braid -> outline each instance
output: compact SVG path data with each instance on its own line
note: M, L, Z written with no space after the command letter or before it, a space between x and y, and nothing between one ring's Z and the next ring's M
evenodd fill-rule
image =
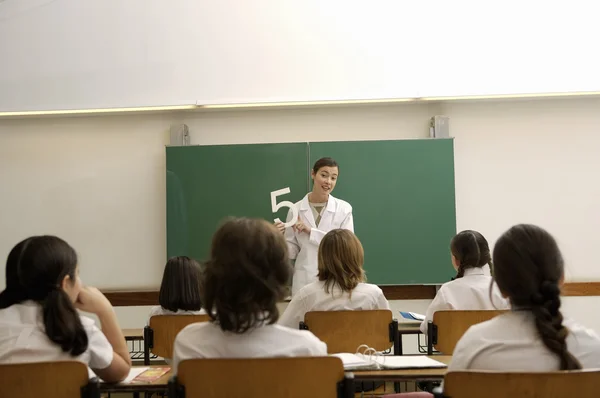
M463 277L466 269L480 266L481 252L477 238L477 236L471 231L462 231L453 241L456 253L455 256L459 262L457 272L456 279ZM460 236L461 241L459 243L457 238Z
M544 281L541 285L539 293L534 294L531 298L532 304L531 310L535 317L535 324L539 334L543 342L547 348L558 356L560 360L560 370L575 370L583 368L578 360L567 350L566 339L569 330L562 324L563 317L560 311L560 291L557 283L549 281Z

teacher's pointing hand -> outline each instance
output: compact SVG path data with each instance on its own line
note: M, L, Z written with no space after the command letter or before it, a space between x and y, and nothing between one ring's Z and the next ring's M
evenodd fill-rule
M301 220L301 219L299 215L297 223L292 227L296 232L300 233L304 232L308 234L312 233L311 232L311 227L307 225Z

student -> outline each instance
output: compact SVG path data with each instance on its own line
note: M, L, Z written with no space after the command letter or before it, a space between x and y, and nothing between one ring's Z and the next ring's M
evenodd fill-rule
M159 305L152 308L149 315L149 318L156 315L191 315L204 314L205 312L202 308L200 292L200 265L194 260L185 256L180 256L169 259L165 266L159 294Z
M451 241L450 247L452 264L457 272L455 279L442 285L427 310L425 318L420 327L422 332L426 334L428 321L432 320L434 312L444 310L483 310L506 309L510 306L502 296L493 281L492 277L484 272L484 266L489 265L491 270L492 263L489 246L487 241L478 231L466 230L457 234Z
M302 288L292 299L278 323L293 328L299 328L299 322L304 320L304 315L310 311L368 310L379 309L389 309L389 304L382 291L378 286L365 283L366 279L363 268L364 258L364 253L362 245L354 233L346 229L334 229L326 234L320 243L318 255L318 280Z
M92 287L83 286L79 277L79 267L74 249L61 239L53 236L35 236L24 240L14 247L8 257L6 267L6 289L0 293L0 363L13 363L76 360L86 363L99 377L108 382L119 382L128 375L131 364L128 349L111 304L100 291ZM96 327L92 319L79 315L76 309L96 314L102 326L102 331Z
M295 330L275 324L279 317L277 302L283 299L291 271L285 239L277 228L263 220L244 218L227 220L213 236L210 255L201 276L202 301L212 321L189 325L178 334L174 345L173 366L174 372L181 360L197 358L240 358L263 357L319 356L327 354L327 346L308 331Z
M532 225L516 225L503 234L498 240L494 249L494 277L502 294L510 300L512 311L471 327L459 341L455 349L449 370L460 370L525 371L540 372L600 367L600 339L596 333L570 320L564 320L560 308L560 287L564 280L564 260L555 240L545 229Z

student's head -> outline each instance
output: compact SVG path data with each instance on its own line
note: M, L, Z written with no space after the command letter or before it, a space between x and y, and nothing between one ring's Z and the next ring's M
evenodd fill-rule
M13 248L8 256L6 266L6 288L0 295L0 308L5 308L29 300L39 303L42 307L45 330L50 340L61 346L62 350L76 356L84 352L88 345L87 335L83 327L79 316L74 306L82 286L78 275L77 256L73 248L60 238L52 236L34 236L22 241Z
M463 276L466 269L473 268L480 268L487 264L491 265L491 256L489 246L487 240L479 232L471 230L466 230L455 235L451 241L450 247L452 258L452 262L457 272L457 279Z
M360 283L366 280L363 268L364 258L364 253L363 248L359 240L354 233L346 229L334 229L327 233L323 238L319 246L318 255L318 279L325 282L325 290L328 294L331 286L338 286L343 292L350 292Z
M176 312L177 310L194 311L199 311L201 308L200 285L200 265L194 260L188 257L182 256L170 258L165 266L159 296L159 304L165 309Z
M516 225L504 233L498 240L494 248L493 258L494 262L494 277L501 292L510 299L513 308L531 311L535 317L535 324L541 338L545 345L560 358L560 370L581 369L581 364L567 351L566 340L568 331L562 324L563 319L560 309L560 285L563 279L564 271L564 264L562 255L555 240L548 232L541 228L533 225Z
M311 176L313 180L313 192L326 195L332 192L336 184L339 173L339 168L337 163L333 158L325 157L316 161L311 172Z
M283 236L273 225L263 220L244 218L234 218L223 223L213 236L210 257L202 273L202 294L204 306L212 320L219 325L222 330L237 333L243 333L256 326L275 323L279 317L277 303L284 298L287 283L290 276L291 268L288 258L287 246Z

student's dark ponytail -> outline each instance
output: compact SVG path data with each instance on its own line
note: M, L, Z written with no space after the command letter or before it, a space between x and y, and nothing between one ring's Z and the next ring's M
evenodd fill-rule
M560 293L559 282L563 276L564 268L564 262L556 241L548 232L534 225L517 225L510 229L501 236L494 249L495 279L501 291L509 297L513 307L529 311L533 314L537 331L545 346L552 352L557 355L560 361L560 370L572 370L581 369L581 364L567 349L566 339L568 335L568 330L563 324L563 317L560 311Z
M75 356L82 354L87 349L88 343L87 334L81 322L79 315L69 297L62 289L61 284L65 277L69 276L71 283L76 283L77 257L75 251L62 239L52 236L39 236L26 239L15 246L9 254L6 265L6 288L0 295L0 309L29 300L35 301L42 306L43 320L46 333L51 341L59 345L63 351Z
M452 240L450 245L452 254L458 262L458 268L456 278L460 278L464 276L465 270L469 268L480 268L487 264L491 265L491 256L488 243L486 239L478 231L466 230L457 234Z
M43 313L43 317L46 333L50 340L60 345L64 352L68 352L73 356L81 355L87 349L88 343L88 338L80 318L69 297L62 289L57 288L50 291L42 303Z

